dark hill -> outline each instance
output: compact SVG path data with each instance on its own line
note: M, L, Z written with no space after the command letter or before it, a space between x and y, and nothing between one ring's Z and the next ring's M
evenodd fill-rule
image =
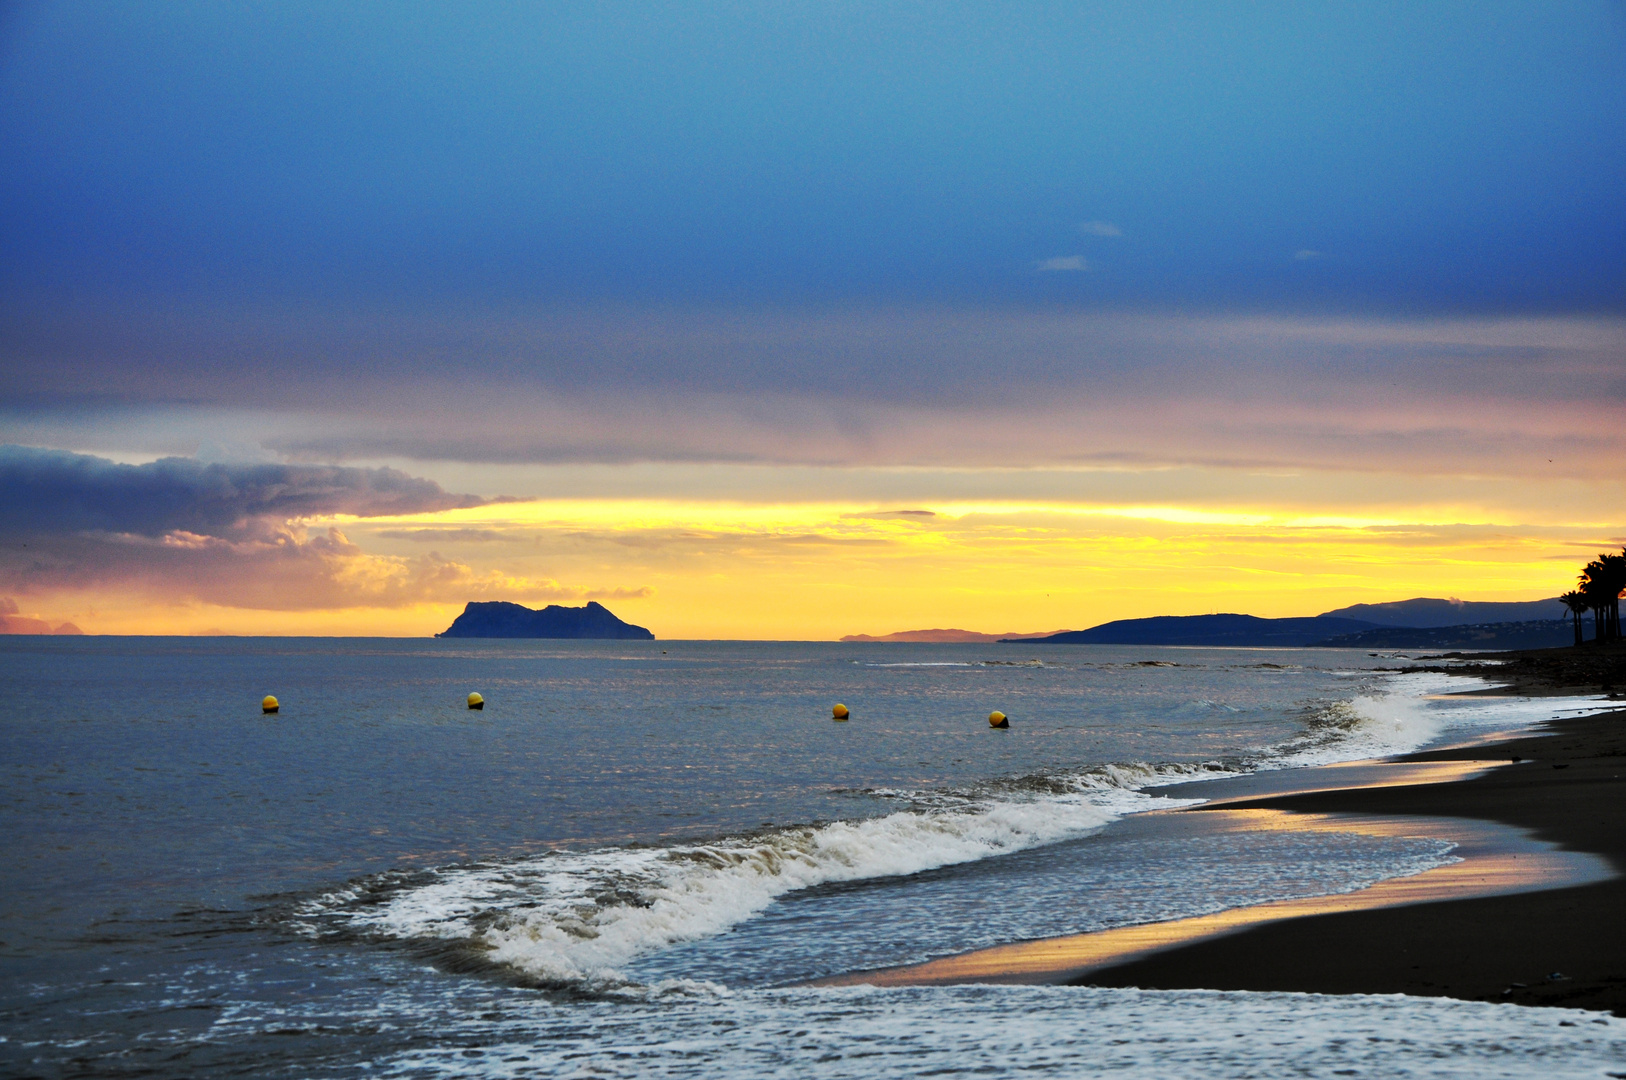
M579 608L553 605L537 611L510 602L470 602L449 628L435 637L442 638L628 639L654 640L654 635L645 628L625 623L596 601Z
M1573 645L1573 626L1568 619L1463 625L1443 627L1384 627L1336 636L1314 644L1319 646L1349 648L1516 650L1552 648ZM1590 627L1583 625L1590 637Z
M1351 618L1387 626L1426 628L1553 620L1565 618L1566 610L1557 599L1521 602L1480 602L1427 598L1415 598L1403 601L1372 604L1359 604L1323 613L1323 617Z
M1360 620L1325 616L1271 619L1238 614L1214 614L1197 616L1164 616L1110 622L1087 630L1066 632L1042 638L1023 640L1022 644L1109 644L1241 647L1300 647L1319 643L1333 636L1374 629L1376 624Z

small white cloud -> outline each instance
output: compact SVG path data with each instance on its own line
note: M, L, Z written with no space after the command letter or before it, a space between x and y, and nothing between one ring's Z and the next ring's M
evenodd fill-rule
M1071 256L1057 256L1036 263L1036 269L1041 272L1050 271L1082 271L1088 269L1086 262L1082 256L1075 255Z
M1324 253L1311 249L1300 249L1293 254L1293 259L1297 261L1307 261L1322 258Z
M1088 221L1080 224L1079 228L1082 233L1089 235L1105 237L1123 237L1123 232L1120 227L1110 222L1104 221Z

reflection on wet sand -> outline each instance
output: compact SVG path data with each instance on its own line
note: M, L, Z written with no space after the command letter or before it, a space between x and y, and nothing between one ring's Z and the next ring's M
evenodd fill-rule
M1058 983L1170 948L1272 922L1309 916L1579 885L1607 879L1614 873L1606 859L1589 853L1562 851L1514 827L1472 819L1346 814L1313 814L1243 807L1187 809L1220 818L1230 832L1268 831L1339 832L1384 837L1423 837L1453 841L1455 862L1413 876L1387 880L1351 893L1279 901L1172 921L1124 927L1064 937L1012 943L907 966L852 973L818 980L813 985L933 985L957 983ZM1483 771L1484 763L1449 763L1459 771ZM1455 778L1434 774L1432 781Z
M1468 780L1504 765L1503 761L1473 760L1441 760L1397 762L1374 759L1365 759L1298 769L1270 770L1218 779L1179 783L1146 789L1149 794L1185 799L1198 798L1209 800L1197 810L1211 812L1229 808L1240 800L1267 797L1275 798L1316 792L1420 786Z

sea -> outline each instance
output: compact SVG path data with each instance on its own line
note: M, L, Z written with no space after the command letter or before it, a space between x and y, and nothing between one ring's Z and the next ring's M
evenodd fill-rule
M1526 727L1586 702L1448 696L1483 684L1453 674L1399 673L1404 657L1347 650L672 641L598 642L290 638L0 637L0 1075L16 1077L292 1077L1499 1076L1598 1077L1626 1072L1626 1022L1598 1013L1423 998L1031 986L813 988L810 980L1008 942L1202 914L1277 899L1346 892L1457 859L1448 840L1293 831L1215 832L1200 814L1168 813L1204 799L1201 782L1161 795L1157 786L1361 760Z

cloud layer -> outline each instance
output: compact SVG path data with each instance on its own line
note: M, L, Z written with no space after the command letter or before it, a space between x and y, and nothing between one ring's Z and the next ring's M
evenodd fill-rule
M0 587L21 594L66 590L135 589L166 598L266 610L307 610L352 607L388 607L483 598L568 600L588 593L553 581L475 569L434 552L411 558L379 556L364 551L335 526L311 532L302 522L317 518L419 515L486 504L490 500L445 492L439 485L392 469L286 465L223 465L174 458L130 466L89 455L16 446L0 446Z
M14 441L118 452L193 454L203 442L245 440L293 460L520 462L752 462L858 466L1034 466L1079 463L1162 465L1193 463L1394 470L1398 472L1599 476L1626 452L1616 417L1626 405L1626 322L1616 318L1418 319L1088 313L1053 309L616 307L323 314L238 310L105 311L68 324L0 306L3 335L24 357L0 386L0 428ZM210 358L225 354L243 362L223 367Z
M389 468L369 469L331 466L206 464L190 459L168 458L141 465L126 465L88 455L19 446L0 446L0 537L87 531L158 537L173 533L227 536L250 534L297 519L343 515L374 517L427 512L480 505L483 498L446 493L436 484Z

